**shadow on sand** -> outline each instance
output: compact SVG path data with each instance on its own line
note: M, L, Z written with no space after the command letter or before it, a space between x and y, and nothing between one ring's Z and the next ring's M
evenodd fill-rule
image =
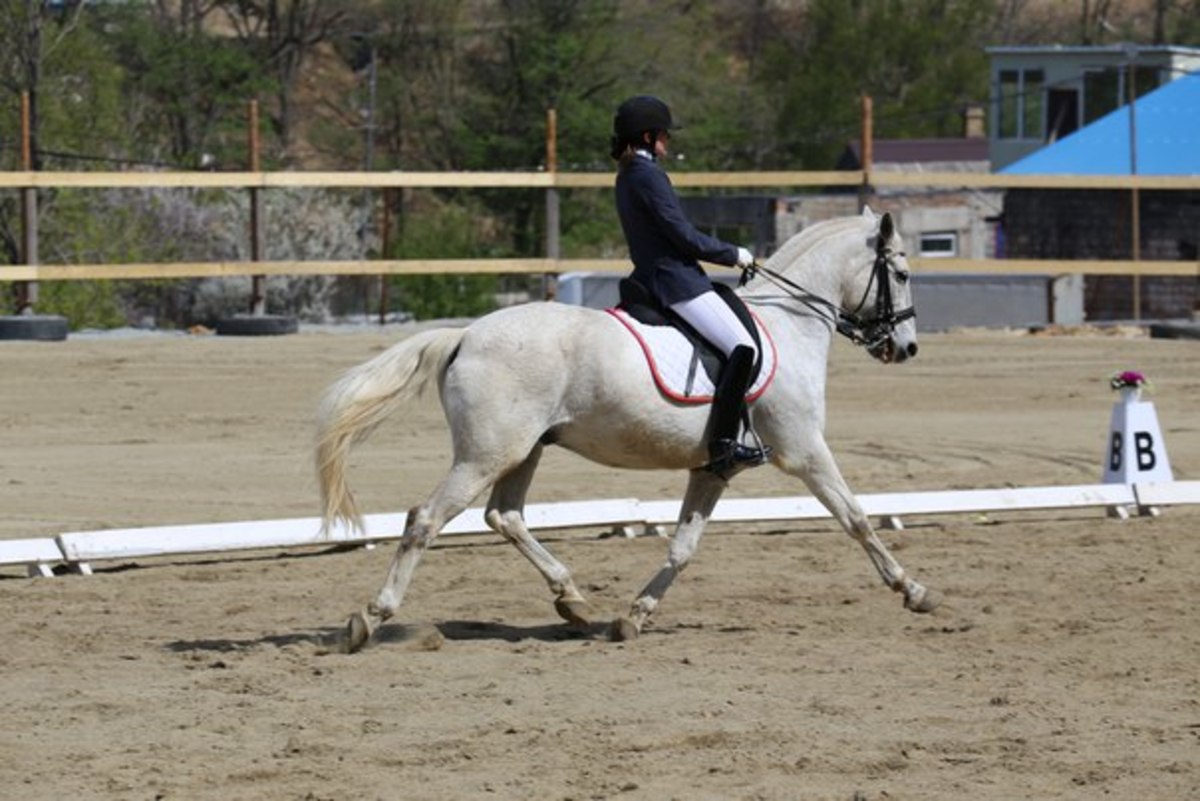
M438 650L444 641L492 640L513 643L525 641L555 642L606 638L607 623L593 623L585 630L561 623L527 626L516 626L498 622L467 620L450 620L432 624L409 624L391 623L380 626L371 639L372 645L401 645L413 650ZM308 631L264 635L260 638L177 640L165 644L166 650L178 653L202 652L219 653L234 653L250 651L263 647L311 646L321 653L345 651L345 632L343 628L324 627Z

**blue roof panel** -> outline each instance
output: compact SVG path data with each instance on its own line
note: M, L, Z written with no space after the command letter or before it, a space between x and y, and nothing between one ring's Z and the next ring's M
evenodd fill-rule
M1137 143L1137 175L1200 175L1200 74L1189 74L1137 99L1134 118ZM1131 175L1130 128L1129 106L1126 105L1063 138L1009 165L999 172L1006 174Z

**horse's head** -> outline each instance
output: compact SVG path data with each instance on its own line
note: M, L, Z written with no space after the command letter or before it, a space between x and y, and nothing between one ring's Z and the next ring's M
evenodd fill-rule
M885 363L902 362L916 355L918 349L909 268L901 239L889 212L877 217L869 208L864 208L862 217L870 231L866 243L872 253L866 270L855 269L844 287L842 302L843 313L839 328L858 343L863 344L871 355Z

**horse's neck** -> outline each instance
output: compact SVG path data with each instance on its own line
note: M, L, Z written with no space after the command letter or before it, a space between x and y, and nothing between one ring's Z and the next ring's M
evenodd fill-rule
M768 261L767 266L834 305L843 301L841 296L848 278L848 271L853 269L855 257L862 247L863 225L861 218L852 217L833 220L818 224L791 239Z
M798 309L795 301L785 299L754 305L754 310L760 317L783 354L781 358L792 360L796 358L811 359L810 368L819 367L822 373L832 344L833 332L831 324L805 309Z
M815 310L794 296L795 288L785 288L761 276L743 292L744 299L771 319L776 326L785 326L792 334L820 346L822 360L827 356L833 329L831 319L842 304L844 288L848 279L847 271L853 270L856 252L862 248L862 226L857 217L822 223L792 238L768 260L765 266L810 294L832 305L833 310L820 305Z

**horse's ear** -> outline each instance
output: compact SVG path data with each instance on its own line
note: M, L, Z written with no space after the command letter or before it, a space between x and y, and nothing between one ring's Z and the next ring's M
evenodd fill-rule
M882 217L880 224L879 236L881 244L889 243L893 238L895 231L894 221L890 212L885 212Z
M864 205L861 216L865 219L872 221L876 220L876 216L871 209L869 205L865 204Z

